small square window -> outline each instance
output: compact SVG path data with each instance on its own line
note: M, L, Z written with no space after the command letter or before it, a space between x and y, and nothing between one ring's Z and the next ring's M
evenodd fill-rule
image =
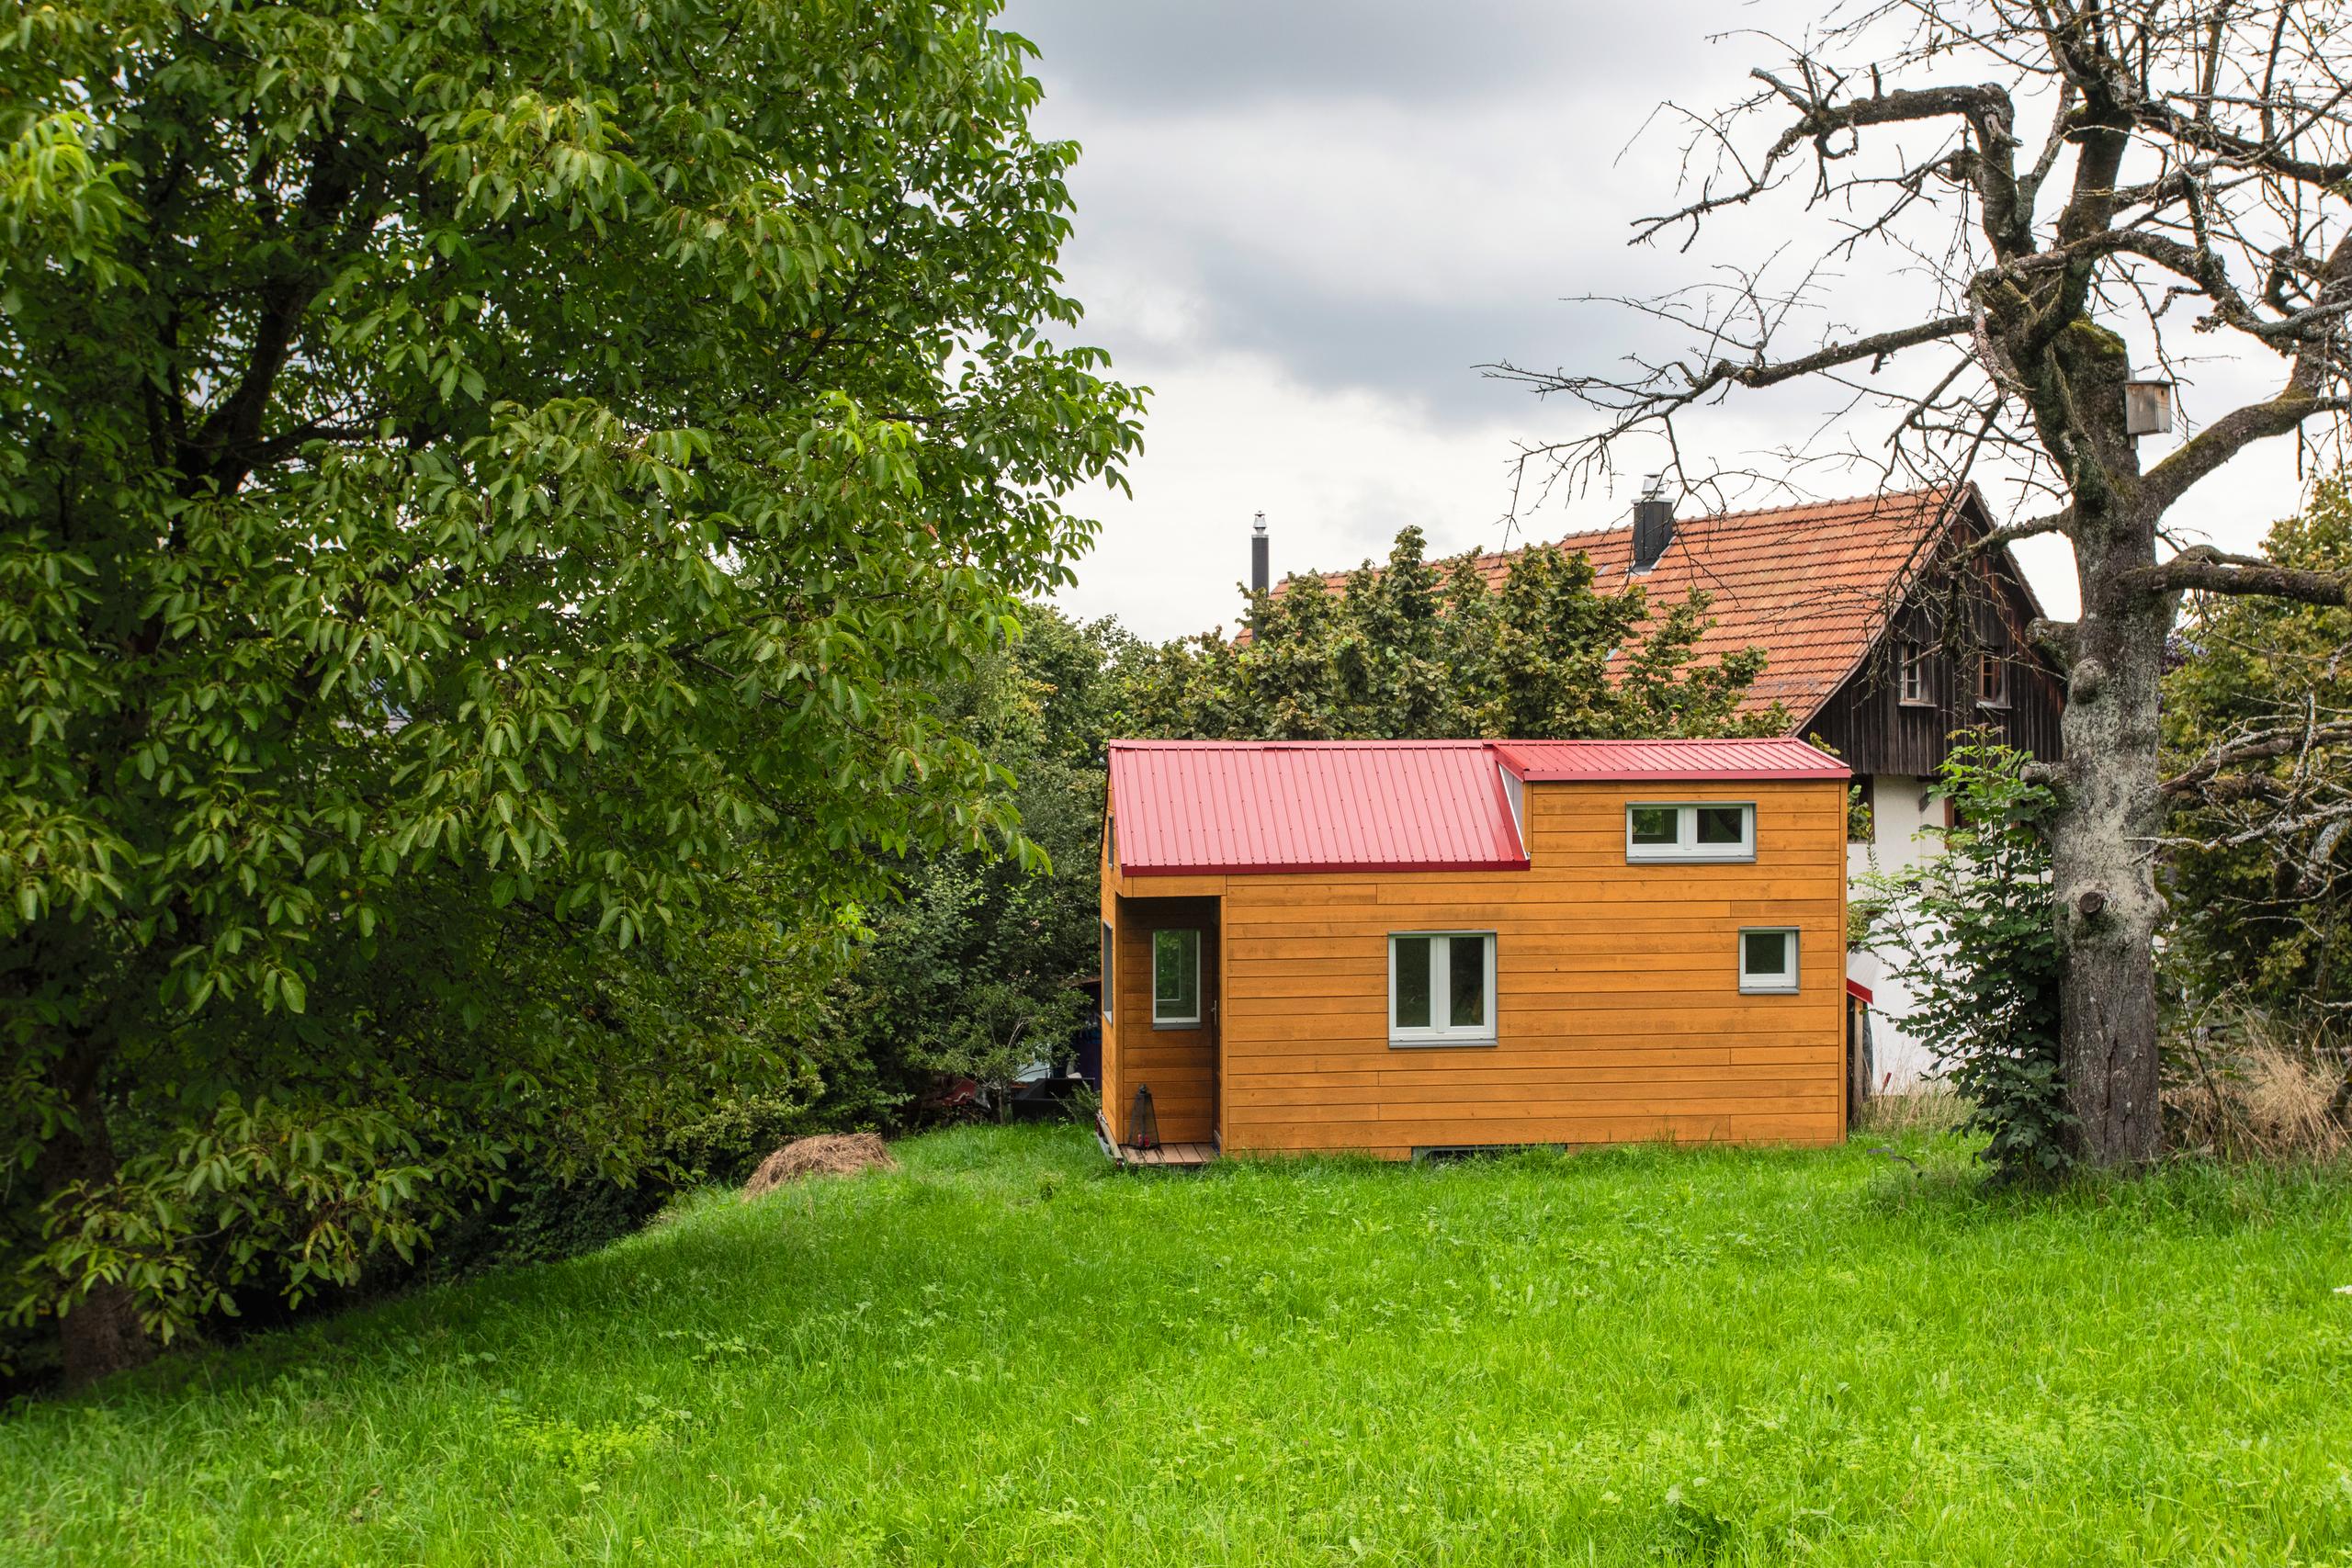
M1390 937L1390 1042L1393 1046L1489 1045L1495 1043L1495 935L1489 932L1396 934Z
M1627 809L1627 857L1629 861L1749 861L1754 859L1754 806L1747 803L1707 803L1681 805L1630 805Z
M1197 1025L1201 1020L1200 997L1200 934L1196 929L1155 931L1153 941L1153 1023L1157 1026L1182 1027Z
M1793 929L1745 929L1739 932L1739 989L1745 993L1794 993L1798 988L1798 931Z

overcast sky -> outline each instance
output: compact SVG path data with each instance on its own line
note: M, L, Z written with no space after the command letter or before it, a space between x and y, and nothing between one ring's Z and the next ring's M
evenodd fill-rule
M1661 99L1712 106L1739 96L1747 71L1779 52L1754 35L1709 39L1728 27L1796 35L1813 9L1776 3L1600 6L1517 0L1011 0L1004 22L1041 48L1039 130L1082 143L1066 274L1089 312L1080 337L1111 351L1120 378L1152 389L1133 495L1081 498L1104 528L1064 604L1161 639L1234 621L1252 513L1268 514L1276 571L1351 567L1418 523L1440 553L1503 544L1515 443L1575 435L1591 416L1478 374L1484 361L1603 370L1637 343L1661 344L1623 313L1565 296L1642 292L1704 278L1712 263L1764 255L1810 231L1789 201L1724 222L1688 255L1625 245L1628 221L1670 203L1680 139L1664 127L1635 136ZM2277 446L2192 494L2188 520L2226 546L2247 547L2298 499L2291 446ZM1812 433L1821 409L1803 393L1747 396L1692 426L1709 458L1725 464ZM1514 544L1621 521L1633 491L1557 499L1525 519ZM1862 265L1834 302L1864 328L1902 323L1900 284ZM2052 611L2071 614L2075 592L2061 546L2026 545L2026 567ZM2190 414L2275 372L2252 365L2217 369L2183 395ZM1822 475L1811 493L1850 493L1857 484Z

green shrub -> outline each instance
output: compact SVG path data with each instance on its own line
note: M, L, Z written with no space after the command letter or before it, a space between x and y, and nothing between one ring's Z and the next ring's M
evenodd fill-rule
M2048 788L2025 780L2026 755L1972 732L1958 738L1930 793L1954 807L1956 826L1928 828L1943 852L1891 874L1867 876L1863 900L1876 947L1916 998L1907 1023L1963 1100L1973 1104L1965 1123L1988 1138L1981 1155L2006 1179L2052 1179L2069 1166L2073 1118L2066 1109L2058 1052L2058 935L2047 897L2051 865L2046 830L2055 802Z

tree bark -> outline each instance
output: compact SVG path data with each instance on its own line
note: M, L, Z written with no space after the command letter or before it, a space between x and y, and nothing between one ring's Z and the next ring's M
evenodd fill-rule
M2158 750L2159 683L2173 599L2132 591L2125 574L2154 560L2154 524L2128 513L2120 518L2091 518L2077 527L2076 554L2082 575L2084 608L2062 721L2065 787L2052 839L2054 912L2062 953L2060 1050L2078 1157L2101 1167L2143 1165L2161 1149L2159 1050L2153 942L2164 910L2154 874L2155 845L2164 822Z
M36 1172L45 1197L54 1199L78 1187L102 1186L112 1181L118 1172L100 1082L103 1051L85 1034L74 1039L53 1070L53 1084L64 1107L69 1108L79 1126L63 1126L42 1149ZM134 1292L123 1285L100 1281L63 1311L59 1319L64 1382L71 1390L151 1359L155 1350L139 1318Z

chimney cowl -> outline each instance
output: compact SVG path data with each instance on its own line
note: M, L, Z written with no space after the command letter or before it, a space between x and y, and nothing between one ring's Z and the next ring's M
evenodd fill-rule
M1673 538L1675 521L1673 504L1663 496L1658 486L1654 480L1645 494L1634 503L1631 571L1638 573L1651 570L1668 550Z

